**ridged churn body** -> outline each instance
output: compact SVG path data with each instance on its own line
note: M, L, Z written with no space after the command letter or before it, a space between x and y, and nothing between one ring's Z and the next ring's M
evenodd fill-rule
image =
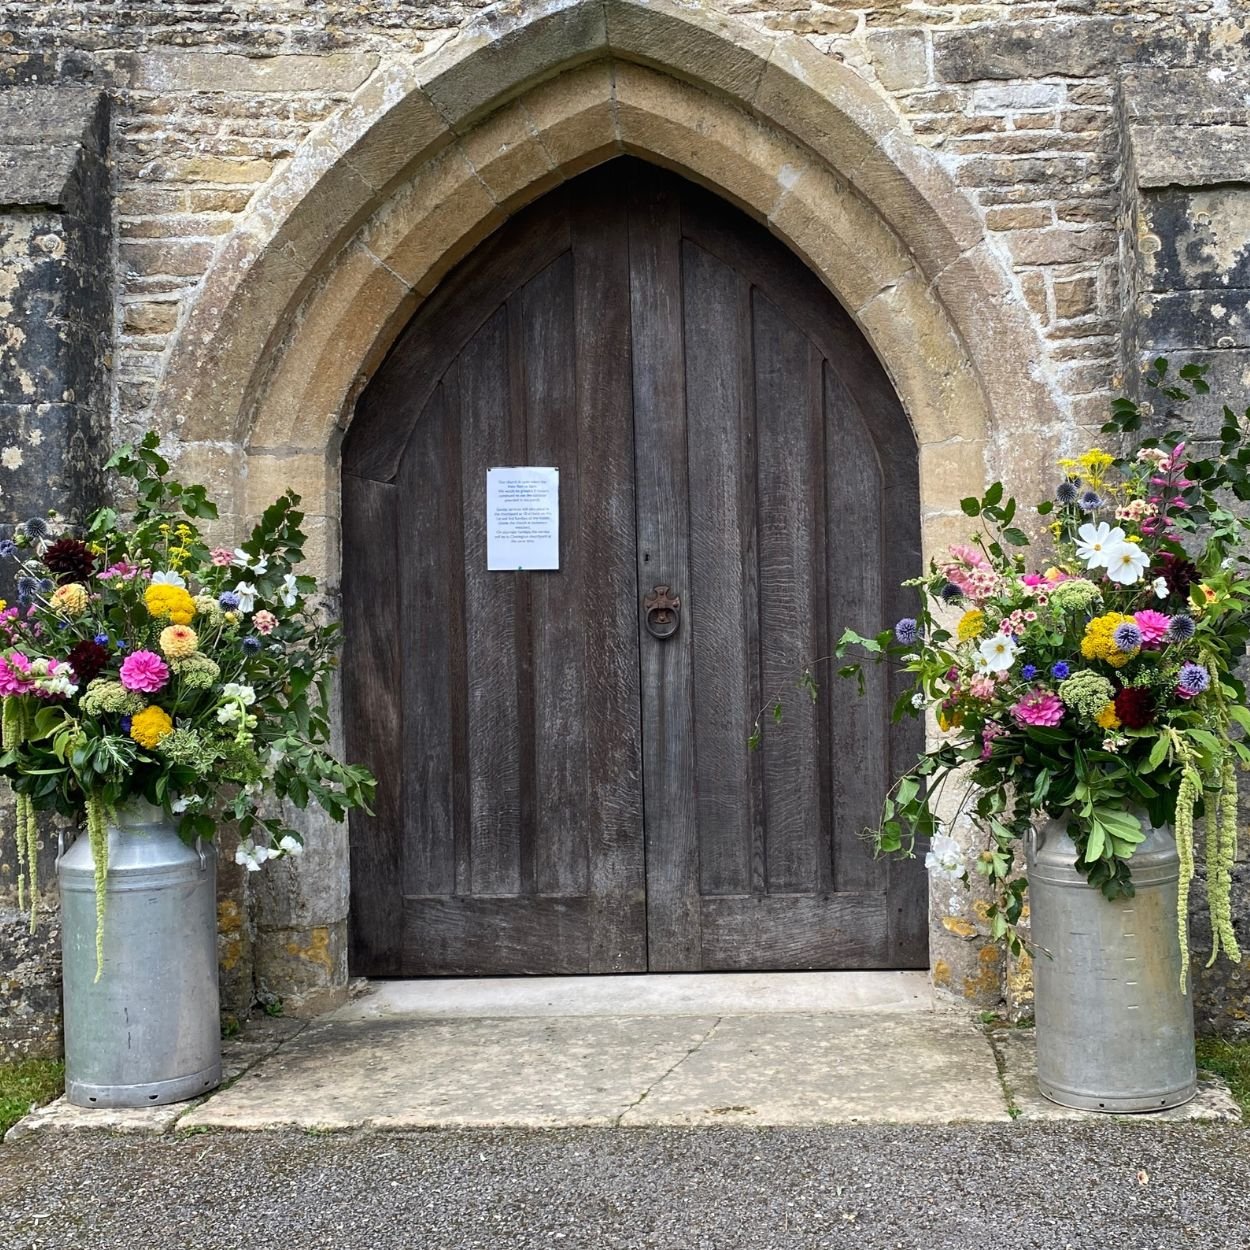
M1039 1082L1042 1094L1063 1106L1118 1113L1160 1110L1190 1101L1197 1091L1191 995L1180 990L1181 956L1176 917L1180 860L1170 831L1142 824L1146 837L1129 860L1136 896L1110 901L1075 868L1076 850L1062 819L1040 825L1028 870L1031 937L1038 950L1033 964Z
M96 979L96 911L93 858L88 837L80 836L58 863L62 904L63 981L67 1097L72 1104L85 1107L138 1107L178 1101L209 1091L221 1081L221 1063L216 940L215 857L211 844L200 850L185 843L158 809L142 803L119 812L108 830L108 874L101 977Z

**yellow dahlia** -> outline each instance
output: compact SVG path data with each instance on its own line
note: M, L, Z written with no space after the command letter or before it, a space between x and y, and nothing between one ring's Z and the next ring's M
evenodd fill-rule
M63 612L72 617L80 616L86 611L89 600L88 593L84 586L78 583L69 583L59 586L53 593L51 599L51 605L56 609Z
M149 585L145 592L144 599L148 612L153 618L168 619L174 624L181 625L189 625L194 616L195 610L194 600L185 588L163 583Z
M132 717L130 729L130 737L142 746L149 748L153 748L173 731L172 720L165 710L157 706L149 706Z
M198 638L195 630L184 624L175 624L167 627L160 633L159 644L162 652L168 659L184 659L198 650Z

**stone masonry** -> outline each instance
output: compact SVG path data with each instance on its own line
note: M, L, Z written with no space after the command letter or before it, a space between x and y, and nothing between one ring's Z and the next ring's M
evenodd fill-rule
M619 150L652 156L724 191L789 241L855 313L898 386L920 441L926 549L961 535L957 499L999 475L1025 500L1049 489L1051 459L1090 445L1115 390L1133 384L1139 360L1161 353L1209 362L1215 394L1244 407L1250 386L1250 184L1246 180L1250 16L1236 0L1173 6L1138 0L1032 0L993 4L847 0L448 0L444 3L185 3L122 7L79 0L8 0L0 14L0 520L11 523L38 505L71 510L90 501L107 444L159 428L183 467L227 499L226 532L291 483L309 500L313 566L333 583L339 574L336 444L362 382L421 298L477 238L556 181ZM318 824L305 865L255 887L227 872L221 902L223 964L233 1013L259 997L307 1011L341 997L346 983L346 845L344 831ZM938 987L988 1010L1027 999L1027 969L1005 969L974 894L933 893L932 972ZM82 282L76 341L26 394L17 350L52 352L31 341L30 274L63 246L63 272ZM10 976L6 927L0 1002L50 1019L55 971L47 943L21 956L24 970L46 959L45 974ZM1225 1025L1250 1020L1250 965L1203 982L1202 1014ZM79 152L57 195L29 198L15 151ZM54 446L75 489L37 499L23 493L41 437Z

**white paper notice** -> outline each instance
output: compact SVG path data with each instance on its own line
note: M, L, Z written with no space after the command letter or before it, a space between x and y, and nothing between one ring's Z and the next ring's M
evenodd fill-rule
M487 566L489 571L555 570L559 568L559 471L555 467L494 467L487 470Z

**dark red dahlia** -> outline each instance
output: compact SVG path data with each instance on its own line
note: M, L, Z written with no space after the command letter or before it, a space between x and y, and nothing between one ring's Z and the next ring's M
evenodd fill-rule
M50 571L56 574L59 582L64 583L88 580L96 570L96 558L83 542L74 538L63 538L50 545L43 554L43 562Z
M1165 580L1171 595L1184 599L1188 598L1190 587L1200 580L1200 574L1193 562L1182 556L1166 552L1160 554L1158 568L1151 570L1152 576L1162 576Z
M1120 690L1115 694L1114 703L1116 715L1125 727L1135 729L1144 728L1152 722L1154 711L1154 700L1149 690L1131 687L1127 687Z
M105 647L91 640L85 640L78 643L69 653L67 659L73 669L79 684L84 685L99 675L108 662L109 654Z

